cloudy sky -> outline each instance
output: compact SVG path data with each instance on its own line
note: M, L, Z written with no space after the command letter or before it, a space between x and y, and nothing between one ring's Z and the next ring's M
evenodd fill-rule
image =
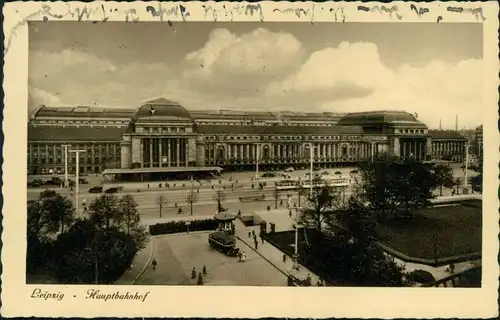
M148 99L160 97L178 101L188 109L231 109L354 112L373 110L402 110L418 114L419 118L431 127L438 127L440 118L444 128L454 128L457 113L460 127L474 127L482 122L481 110L482 98L482 26L478 24L445 24L377 23L353 24L314 23L218 23L200 22L178 23L170 26L166 23L113 23L42 22L30 24L29 87L29 104L30 110L40 104L55 105L94 105L110 107L137 107Z

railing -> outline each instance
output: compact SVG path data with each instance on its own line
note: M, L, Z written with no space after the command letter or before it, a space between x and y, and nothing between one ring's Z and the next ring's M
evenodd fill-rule
M456 274L453 274L442 279L436 281L432 283L422 285L422 287L481 287L481 267L477 266L466 270Z

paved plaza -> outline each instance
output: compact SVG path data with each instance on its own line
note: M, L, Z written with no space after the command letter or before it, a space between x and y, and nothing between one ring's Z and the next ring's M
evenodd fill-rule
M196 285L196 279L191 279L191 271L194 266L197 272L201 271L204 264L207 269L207 275L204 279L205 285L270 286L287 286L286 276L254 251L239 240L236 246L246 253L248 259L244 262L239 262L237 257L229 257L218 251L211 249L208 244L208 236L210 232L189 233L153 237L154 249L153 257L159 263L155 271L150 265L136 283L140 285Z

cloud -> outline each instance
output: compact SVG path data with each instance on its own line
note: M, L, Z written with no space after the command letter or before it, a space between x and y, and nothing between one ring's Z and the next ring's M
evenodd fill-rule
M423 69L404 65L397 70L391 70L382 63L376 45L371 43L343 43L337 48L328 48L312 53L305 63L293 74L280 81L272 82L267 91L268 97L294 97L306 95L315 100L322 111L355 112L374 110L400 110L419 114L420 119L431 127L438 127L440 118L444 126L453 128L455 123L455 115L459 114L459 126L472 127L482 122L482 60L473 59L462 61L454 65L439 61L430 61Z
M39 106L42 105L53 105L57 106L61 104L61 99L57 96L51 93L37 88L29 87L28 90L28 113L29 113Z
M66 49L60 52L35 51L30 54L29 61L30 68L29 73L29 82L32 86L57 95L68 104L100 105L126 107L137 107L140 102L152 96L162 93L169 78L170 68L164 63L147 63L137 62L125 64L117 64L101 58L94 54L88 52Z
M251 32L238 36L225 29L216 29L211 32L208 40L203 47L186 55L187 69L183 72L185 79L206 88L208 78L216 86L236 85L244 83L252 90L263 85L263 81L267 82L288 72L302 62L304 51L301 43L291 34L279 32L275 33L259 28ZM210 90L215 89L211 86Z
M377 90L367 97L328 102L323 104L324 109L332 109L345 112L352 112L366 110L400 110L419 114L419 119L432 128L438 128L440 119L444 128L455 128L455 115L459 115L459 127L472 128L483 122L482 115L483 106L482 79L482 60L463 60L456 65L451 65L438 61L433 61L423 68L413 68L405 65L399 69L391 85Z

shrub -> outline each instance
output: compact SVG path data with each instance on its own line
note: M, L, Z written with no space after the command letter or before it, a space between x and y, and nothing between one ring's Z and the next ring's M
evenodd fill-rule
M150 234L154 236L155 235L169 234L187 232L186 221L170 221L170 222L154 224L149 227ZM194 220L190 221L189 231L203 231L214 230L218 227L218 222L214 219L205 219L203 220Z
M415 282L424 284L427 283L431 283L435 281L435 279L433 275L429 272L424 270L418 269L409 273L407 279L413 282Z

